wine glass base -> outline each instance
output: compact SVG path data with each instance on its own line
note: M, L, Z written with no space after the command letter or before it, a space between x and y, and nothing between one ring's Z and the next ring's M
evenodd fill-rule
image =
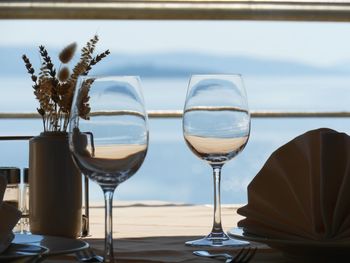
M246 241L243 241L231 238L227 235L224 232L223 235L219 237L212 237L212 235L211 234L201 239L190 241L185 242L185 245L190 246L196 246L217 247L240 247L249 245L250 243Z

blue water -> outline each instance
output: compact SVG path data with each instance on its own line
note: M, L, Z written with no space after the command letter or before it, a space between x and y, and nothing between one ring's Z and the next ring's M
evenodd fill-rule
M150 119L150 138L149 151L142 167L133 177L118 187L115 198L119 200L158 200L201 204L212 202L212 179L210 166L193 155L185 144L182 135L181 119ZM243 152L224 166L222 181L222 203L245 203L247 199L246 187L262 166L271 153L280 146L307 130L323 127L328 127L345 132L350 132L350 120L346 118L290 118L286 119L252 119L252 132L247 146ZM349 110L350 96L350 78L330 77L301 77L279 78L248 76L245 79L249 102L251 109L288 110ZM148 109L182 109L186 93L187 79L144 79L143 84L146 103ZM36 103L30 88L30 82L25 78L0 79L2 94L0 98L0 111L34 111ZM28 166L28 142L0 142L0 165L24 167ZM40 120L0 120L0 135L34 135L39 134L42 128ZM102 200L102 194L97 185L91 183L91 200Z

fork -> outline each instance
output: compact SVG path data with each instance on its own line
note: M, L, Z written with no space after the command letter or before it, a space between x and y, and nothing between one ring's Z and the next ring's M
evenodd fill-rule
M214 254L210 253L207 251L194 251L193 254L199 256L213 258L225 258L225 263L247 263L252 259L256 252L257 248L253 248L249 247L250 248L243 248L234 256L232 256L226 253Z
M97 255L89 248L83 250L75 252L76 257L80 263L81 262L88 263L103 262L103 257Z

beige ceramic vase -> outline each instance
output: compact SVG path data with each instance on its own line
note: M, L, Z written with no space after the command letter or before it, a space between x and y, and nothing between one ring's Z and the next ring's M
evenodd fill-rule
M29 145L29 183L30 189L29 193L30 219L30 231L34 234L61 236L75 238L79 236L81 232L82 208L82 179L81 174L74 163L69 150L68 141L68 134L61 132L45 132L30 140Z

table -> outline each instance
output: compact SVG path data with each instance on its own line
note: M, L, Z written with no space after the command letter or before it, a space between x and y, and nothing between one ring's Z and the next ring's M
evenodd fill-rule
M172 204L173 203L144 201L142 202L115 202L113 212L114 218L113 226L115 255L118 262L132 263L183 262L215 262L214 260L201 258L192 255L192 252L195 248L185 246L183 242L201 237L209 233L212 222L213 210L212 206L202 205ZM98 254L102 254L103 249L104 227L104 208L102 203L92 203L90 207L90 230L91 236L85 239ZM281 254L261 244L253 244L259 247L258 252L252 261L258 263L272 262L281 263L287 262ZM225 230L235 227L237 223L241 218L236 212L238 205L224 205L222 208L222 219ZM45 262L59 263L64 262L75 262L74 254L62 257L54 258L48 258ZM225 251L234 254L236 251L232 249L212 249L210 250Z

